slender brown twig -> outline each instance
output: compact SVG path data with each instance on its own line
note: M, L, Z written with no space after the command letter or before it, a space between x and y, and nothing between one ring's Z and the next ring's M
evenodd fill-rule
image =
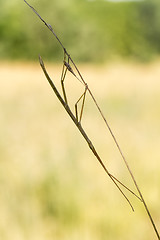
M134 210L132 205L127 197L122 190L118 184L119 184L125 188L140 200L141 200L143 204L148 215L155 232L158 239L160 239L160 236L153 219L146 203L137 183L134 176L124 155L118 143L116 138L99 106L95 98L81 74L79 70L76 65L67 51L64 47L62 43L57 36L50 24L47 23L29 3L25 0L24 1L34 12L47 27L52 33L56 38L63 49L64 53L64 57L62 73L61 80L62 89L64 100L62 97L55 86L48 73L47 72L42 59L39 55L39 58L40 64L45 75L50 85L61 103L75 124L87 142L91 150L107 174L125 198L133 210ZM104 121L113 139L122 158L128 170L136 188L139 194L139 197L125 185L110 173L104 164L96 150L91 141L88 137L86 133L81 124L81 122L83 111L84 106L85 98L87 92L89 93L98 110ZM64 82L67 71L71 72L84 86L85 88L84 92L80 98L78 100L75 105L75 116L73 113L70 108L68 104L67 97L65 89ZM80 114L79 118L78 115L77 105L82 98L82 106ZM71 62L75 70L75 73L74 71L70 64L70 62ZM66 58L67 56L67 60L66 62Z

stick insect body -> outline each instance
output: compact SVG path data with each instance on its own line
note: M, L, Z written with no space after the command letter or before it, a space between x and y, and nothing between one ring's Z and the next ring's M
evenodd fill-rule
M77 127L88 144L91 150L109 177L127 201L131 207L134 212L134 209L131 203L121 188L122 186L140 200L143 204L158 239L160 239L160 236L153 219L144 198L141 192L133 174L123 153L118 143L116 138L99 106L95 98L81 74L76 65L67 51L64 47L62 43L55 33L51 25L47 23L29 3L25 0L24 1L33 11L45 25L52 33L55 37L61 46L64 52L64 57L61 78L61 83L63 95L63 97L62 97L57 89L54 84L46 70L44 63L41 57L39 55L39 58L40 64L45 75L49 83L57 97L71 118ZM109 172L96 150L93 144L87 135L81 124L82 117L84 108L86 93L88 92L96 106L108 129L112 137L121 156L127 168L136 188L138 193L138 195L136 194ZM64 83L67 72L68 71L73 74L74 77L84 85L84 91L75 104L75 114L72 112L70 108L68 103L67 96ZM78 114L78 104L82 99L82 103L80 113L80 117ZM73 69L74 66L74 71Z

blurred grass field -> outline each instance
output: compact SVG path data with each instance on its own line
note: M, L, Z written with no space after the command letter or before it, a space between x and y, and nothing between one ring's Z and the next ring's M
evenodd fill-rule
M0 198L0 237L4 240L54 240L110 240L157 239L141 203L132 196L128 195L135 208L135 213L132 212L127 203L104 172L100 165L90 151L87 145L58 101L47 82L40 68L38 63L20 63L0 62L0 106L1 110L0 119L0 187L1 191ZM117 62L105 65L80 65L79 68L101 107L128 161L147 202L157 226L160 230L160 147L160 61L148 65ZM106 165L112 173L134 190L134 186L110 135L88 95L82 123ZM70 103L74 107L74 103L84 89L72 77L68 72L66 87ZM46 64L48 72L60 90L60 73L63 66Z

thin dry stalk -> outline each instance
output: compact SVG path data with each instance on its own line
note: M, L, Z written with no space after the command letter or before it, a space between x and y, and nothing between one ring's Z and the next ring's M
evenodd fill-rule
M148 215L155 232L158 239L160 239L160 236L145 200L132 172L129 166L128 162L125 157L116 138L99 106L95 98L81 74L79 70L64 46L57 36L50 24L49 25L29 3L25 0L24 1L34 12L45 25L52 33L55 37L61 46L64 52L64 57L62 73L61 78L61 84L62 86L63 98L60 94L50 77L44 65L44 63L41 57L39 55L39 61L43 71L49 83L57 97L71 118L88 144L91 150L105 171L112 181L122 194L127 201L131 207L134 212L134 209L131 203L127 197L122 190L121 187L123 187L126 189L140 200L143 204L146 211ZM104 164L102 160L96 150L93 144L87 135L84 129L81 124L81 122L83 111L84 106L85 98L87 92L89 93L98 110L106 125L112 137L121 156L127 168L136 188L139 194L139 197L125 185L110 173ZM78 100L75 105L75 114L72 112L69 106L65 89L64 82L67 71L71 72L84 86L85 89L83 94L82 95ZM77 105L82 98L82 105L80 115L78 118L78 114ZM74 68L75 72L73 70L70 64L71 63ZM66 62L66 58L67 56L67 60Z

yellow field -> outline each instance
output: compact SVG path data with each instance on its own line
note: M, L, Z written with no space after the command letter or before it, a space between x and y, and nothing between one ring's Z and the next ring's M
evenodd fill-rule
M0 237L4 240L96 240L146 240L157 239L141 202L127 193L135 209L134 214L123 197L113 184L90 151L86 143L59 102L46 80L38 63L5 63L1 62L0 67L0 137L0 186L1 190L0 199ZM102 109L127 159L147 202L157 226L160 228L160 142L160 61L149 65L138 65L117 63L100 66L90 66L80 65L79 68ZM82 124L109 170L113 174L134 190L134 186L112 139L88 94L82 120ZM83 91L83 86L68 73L66 81L67 96L74 111L74 104ZM49 73L60 91L60 75L62 66L46 64Z

